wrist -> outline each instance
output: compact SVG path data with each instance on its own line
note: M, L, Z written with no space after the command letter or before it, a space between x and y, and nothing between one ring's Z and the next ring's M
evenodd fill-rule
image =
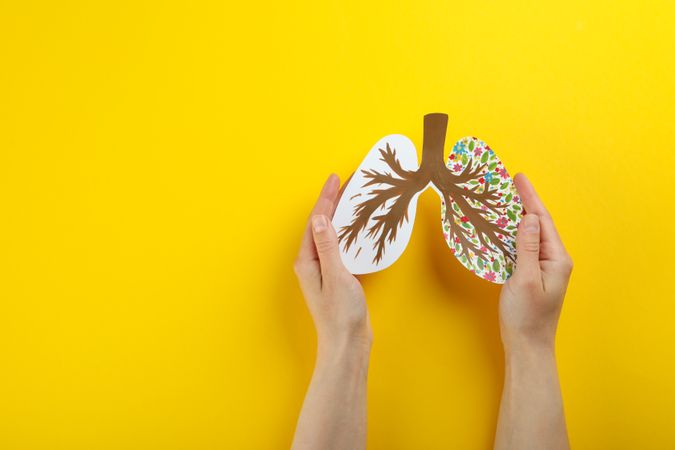
M517 335L506 338L502 337L506 361L518 361L555 358L555 345L554 338Z
M503 345L506 354L521 352L525 351L530 352L537 352L541 353L554 351L555 345L556 328L544 325L533 327L511 327L502 322L500 324L500 332Z
M333 365L363 366L367 367L369 361L371 345L370 339L358 336L335 336L331 337L319 337L317 349L317 365Z

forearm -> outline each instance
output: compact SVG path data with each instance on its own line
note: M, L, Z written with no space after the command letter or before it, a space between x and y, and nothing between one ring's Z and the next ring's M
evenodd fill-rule
M368 344L356 343L348 340L338 343L320 343L315 367L298 422L293 443L293 450L328 449L366 449L366 410L367 376L370 348Z
M553 344L533 345L529 343L506 348L506 361L504 386L500 408L495 444L496 450L517 449L568 449L569 447L558 374Z

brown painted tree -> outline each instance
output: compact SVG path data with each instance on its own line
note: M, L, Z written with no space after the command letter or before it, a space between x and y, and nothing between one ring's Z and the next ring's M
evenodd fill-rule
M395 240L399 229L408 218L408 207L415 195L431 183L438 191L444 202L444 222L449 228L449 237L454 244L457 257L465 256L469 262L473 258L485 258L488 250L501 253L507 258L514 262L514 249L512 243L515 231L515 225L506 226L505 213L512 217L512 211L506 211L510 198L503 199L498 187L500 178L492 179L493 175L507 175L505 169L497 167L498 162L490 163L487 155L494 155L490 148L476 148L474 154L461 153L462 147L450 158L459 157L464 164L456 163L454 169L444 165L443 154L448 117L444 114L429 114L424 117L424 135L422 159L419 169L413 171L403 169L396 156L396 150L388 145L379 149L382 161L386 163L389 171L363 170L363 174L367 181L362 187L371 189L369 198L355 206L352 223L339 229L339 239L347 251L362 231L372 239L375 251L374 264L381 260L388 245ZM478 151L486 152L481 159ZM474 143L469 143L472 152Z

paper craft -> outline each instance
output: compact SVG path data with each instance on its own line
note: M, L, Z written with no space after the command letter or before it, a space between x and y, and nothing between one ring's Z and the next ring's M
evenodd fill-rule
M387 268L397 260L406 248L412 233L418 197L427 187L432 187L441 198L441 216L442 228L446 242L462 265L483 279L500 284L504 283L512 273L515 261L515 235L523 210L512 180L503 164L488 145L475 137L465 137L455 143L445 166L444 161L444 146L448 117L444 114L435 113L424 116L424 134L422 159L419 165L415 147L411 140L402 135L388 135L374 145L345 187L334 216L333 223L338 233L342 261L353 274L371 273Z

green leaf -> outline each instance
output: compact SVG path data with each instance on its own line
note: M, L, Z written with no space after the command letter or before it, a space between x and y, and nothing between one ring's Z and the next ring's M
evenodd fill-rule
M506 196L505 201L506 202L510 202L512 198L512 194L510 193Z
M516 204L512 206L514 210L518 210L517 211L521 210L521 206Z
M469 144L469 150L471 150L471 152L474 148L474 142L472 139Z
M497 259L493 263L492 267L494 271L499 271L500 269L500 265Z
M468 162L468 157L465 153L462 157L462 164L466 165Z
M493 178L490 183L491 185L495 185L499 184L499 179L495 178Z
M509 183L505 182L500 185L500 189L502 190L506 188L508 184Z
M497 162L491 162L493 163L489 164L488 169L489 170L491 171L495 169L497 165Z
M486 163L488 159L489 153L488 151L485 151L482 156L481 159L481 163Z
M480 270L481 268L481 271L484 267L484 264L482 259L479 256L477 259L477 264Z
M507 209L507 214L510 219L515 222L516 220L516 216L514 212L509 209Z

